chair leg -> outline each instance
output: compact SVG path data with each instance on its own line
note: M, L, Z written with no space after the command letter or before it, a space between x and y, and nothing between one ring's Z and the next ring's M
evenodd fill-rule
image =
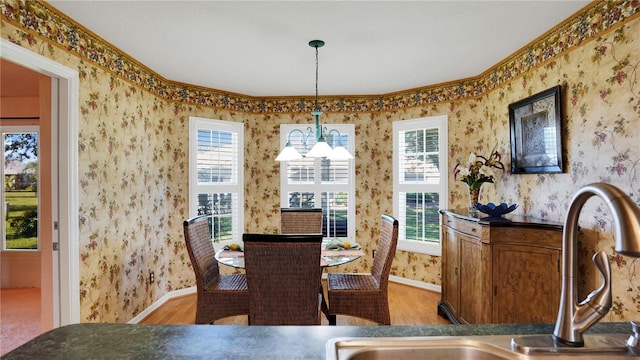
M333 315L329 313L329 311L327 301L324 295L324 292L322 284L320 285L321 305L321 310L323 314L325 314L326 317L329 323L329 325L336 325L336 315Z

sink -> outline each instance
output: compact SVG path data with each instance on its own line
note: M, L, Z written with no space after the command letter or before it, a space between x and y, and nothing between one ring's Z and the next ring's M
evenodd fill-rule
M505 348L474 336L475 337L418 337L378 338L373 337L367 338L341 338L331 339L327 344L327 360L341 360L345 359L356 360L379 359L465 359L492 360L500 360L513 359L514 353ZM506 336L498 342L508 348L511 337ZM494 341L498 340L496 335Z
M514 336L508 335L489 335L487 336L450 336L416 337L351 337L334 338L328 341L326 345L327 360L348 360L397 359L467 359L490 360L523 360L546 359L550 358L554 360L569 359L586 356L590 359L608 359L622 357L640 359L631 355L624 346L624 341L621 335L585 335L588 344L611 344L610 339L615 339L614 343L621 346L604 348L586 346L582 348L557 347L542 352L540 346L533 351L525 352L512 350L511 342Z

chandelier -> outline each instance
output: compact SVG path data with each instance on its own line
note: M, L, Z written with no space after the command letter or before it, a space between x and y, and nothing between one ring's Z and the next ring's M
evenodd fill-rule
M309 42L309 46L315 48L316 60L315 104L311 113L314 117L315 121L315 130L310 126L306 128L306 132L300 129L294 129L289 132L287 136L287 142L285 146L277 157L275 161L287 161L300 159L304 157L313 158L327 158L333 160L346 160L354 158L340 141L340 132L336 129L327 130L327 128L320 124L319 117L322 113L318 103L318 48L324 46L324 41L320 40L313 40ZM308 152L303 156L292 144L291 139L292 134L300 134L302 147ZM332 148L326 141L325 134L328 136L333 135L337 141ZM311 139L315 139L315 144L309 149Z

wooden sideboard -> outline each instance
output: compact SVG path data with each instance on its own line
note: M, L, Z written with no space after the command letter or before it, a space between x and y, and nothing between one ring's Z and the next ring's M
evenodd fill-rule
M441 300L438 305L438 314L455 323L471 324L494 323L554 322L558 311L561 284L562 224L527 217L509 216L495 220L469 217L466 212L453 210L441 210L442 252L442 289Z

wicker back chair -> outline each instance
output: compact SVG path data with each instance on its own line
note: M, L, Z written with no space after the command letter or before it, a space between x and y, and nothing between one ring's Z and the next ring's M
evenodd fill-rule
M321 277L322 270L320 265L322 234L243 234L245 266L249 295L250 325L320 325L320 320L319 314Z
M398 221L393 217L386 215L382 215L381 222L380 236L377 244L377 248L372 265L371 274L356 274L328 273L328 292L329 312L332 316L339 314L363 318L385 325L390 325L390 315L388 301L388 281L392 262L395 255L398 237Z
M184 234L188 252L195 273L197 290L196 324L208 324L225 317L249 314L249 296L245 274L221 275L215 257L215 251L211 239L209 222L210 214L187 219L183 224Z
M322 233L322 218L323 216L321 208L281 208L281 234L310 234Z

